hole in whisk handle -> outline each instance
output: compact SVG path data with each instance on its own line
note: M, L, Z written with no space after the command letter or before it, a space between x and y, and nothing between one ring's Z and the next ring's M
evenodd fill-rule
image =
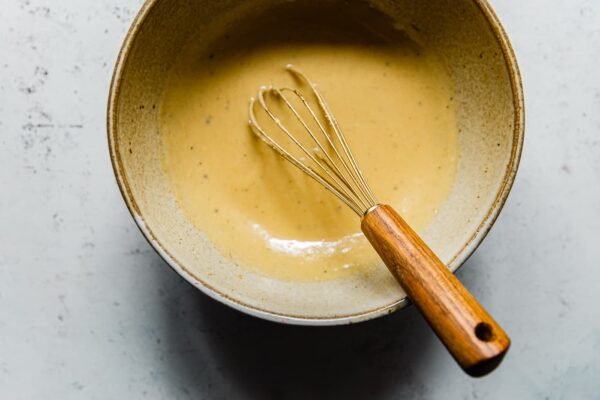
M475 330L475 336L480 340L486 342L492 341L495 337L492 326L489 324L485 322L481 322L476 325Z

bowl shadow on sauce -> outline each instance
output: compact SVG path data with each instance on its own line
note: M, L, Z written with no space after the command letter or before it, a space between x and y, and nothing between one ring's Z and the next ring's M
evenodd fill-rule
M277 324L246 315L219 303L200 292L167 268L157 254L151 269L160 294L160 307L155 308L159 314L155 317L162 328L162 367L168 372L163 376L186 397L272 399L341 398L388 398L393 395L406 394L416 399L426 395L427 388L422 385L422 377L435 361L435 354L439 352L437 340L415 308L411 307L386 317L353 325L329 327L308 327Z

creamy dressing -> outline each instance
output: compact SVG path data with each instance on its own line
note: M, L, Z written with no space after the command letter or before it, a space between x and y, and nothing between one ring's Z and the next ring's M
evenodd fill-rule
M291 13L281 9L229 29L207 44L199 36L185 48L169 75L160 108L160 131L164 148L162 166L179 205L188 219L211 240L224 257L258 272L279 279L302 281L333 279L359 272L366 273L381 263L360 231L360 219L336 198L279 157L252 134L247 125L248 100L263 83L290 84L292 79L284 73L284 66L290 62L299 67L318 84L342 127L356 158L379 201L394 206L418 232L426 227L450 192L455 177L458 149L452 82L441 60L394 29L373 11L363 11L359 14L340 15L336 10L322 10L316 18L313 12L301 9Z

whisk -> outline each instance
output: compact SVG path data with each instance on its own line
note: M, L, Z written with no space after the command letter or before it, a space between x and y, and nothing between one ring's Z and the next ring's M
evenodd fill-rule
M481 376L491 371L500 363L510 344L510 340L503 330L482 307L417 234L391 207L378 202L358 165L335 117L316 85L303 72L289 64L287 69L299 84L308 87L310 98L305 96L298 88L263 86L259 89L256 99L251 97L249 107L249 124L255 134L280 155L330 191L361 218L361 229L393 275L461 367L471 376ZM261 108L274 129L279 130L283 140L275 140L258 121L256 110ZM278 112L284 112L296 123L286 125ZM277 102L277 112L269 104L272 100Z

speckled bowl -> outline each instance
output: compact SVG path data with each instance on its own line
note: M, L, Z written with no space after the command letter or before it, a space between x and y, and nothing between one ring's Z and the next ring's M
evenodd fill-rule
M197 0L147 0L139 12L125 40L116 64L108 106L108 138L115 175L127 205L140 229L154 248L183 278L208 295L241 311L266 319L294 324L329 325L357 322L383 315L405 306L408 302L403 292L383 265L376 273L320 283L299 283L285 282L259 275L246 268L234 265L219 255L203 233L194 228L178 208L160 167L161 142L157 124L158 105L167 72L188 38L216 17L249 15L284 0ZM422 236L452 271L456 270L479 245L495 221L508 195L517 170L524 134L523 94L516 60L507 37L489 4L483 0L372 0L371 5L394 18L399 29L418 34L423 44L438 52L445 60L456 85L456 101L459 127L460 157L456 182L448 199ZM310 0L321 5L322 0Z

